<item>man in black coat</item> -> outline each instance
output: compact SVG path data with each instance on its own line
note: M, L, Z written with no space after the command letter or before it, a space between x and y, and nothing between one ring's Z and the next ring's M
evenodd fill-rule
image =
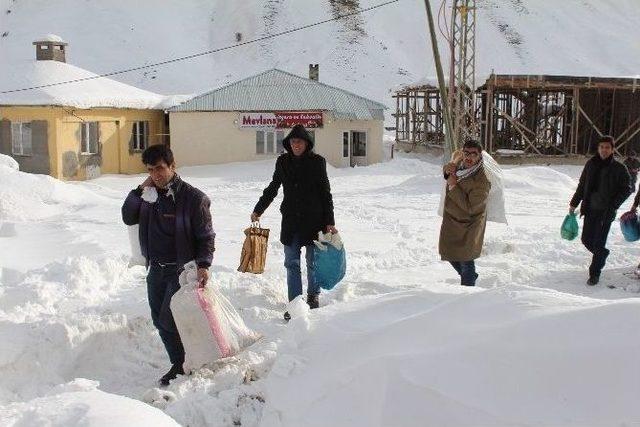
M153 324L157 328L173 367L160 379L160 385L165 386L179 374L184 374L183 367L185 352L170 309L171 297L179 288L178 276L185 263L195 259L198 267L198 278L200 286L204 287L209 279L209 269L213 258L215 234L213 230L209 198L201 191L181 180L175 171L174 157L169 147L162 145L152 145L142 153L142 160L149 172L149 177L138 187L130 192L122 207L123 222L128 225L139 224L139 236L141 251L148 265L147 290ZM158 198L154 201L143 200L143 192L145 187L155 187Z
M593 157L586 163L581 175L578 187L570 203L570 213L574 212L577 206L581 203L580 211L584 218L584 224L582 234L582 241L584 245L593 255L589 271L588 285L592 286L598 284L600 275L610 251L605 246L612 222L616 216L616 211L632 192L630 184L630 177L626 167L614 158L613 153L615 140L610 136L604 136L599 139L598 148L598 154Z
M271 183L266 187L251 216L251 221L256 222L275 198L281 185L283 186L284 198L280 208L282 219L280 240L285 250L285 265L287 272L288 297L290 301L302 294L300 263L301 248L305 247L308 286L307 301L311 309L319 307L320 286L315 282L314 271L313 242L319 231L336 233L331 192L326 169L326 160L321 156L313 152L314 143L306 129L301 125L296 125L284 139L282 144L287 152L278 157ZM289 320L289 314L285 311L285 320Z

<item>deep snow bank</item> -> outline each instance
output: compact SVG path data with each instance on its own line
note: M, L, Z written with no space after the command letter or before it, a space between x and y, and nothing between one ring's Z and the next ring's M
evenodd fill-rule
M640 326L640 300L604 302L543 289L514 286L457 294L417 291L389 294L357 302L329 307L306 318L293 319L289 336L266 382L264 426L419 426L608 425L630 424L640 419L637 397L640 393L640 367L637 362L640 343L634 339Z
M7 427L29 426L34 427L101 427L124 426L151 427L175 427L180 426L173 419L159 410L136 400L103 392L97 389L98 382L83 379L77 379L67 384L60 385L46 397L37 398L27 402L14 403L6 406L0 410L0 414Z
M102 197L75 184L66 183L45 175L40 175L21 172L8 166L0 165L0 217L0 221L35 221L65 212L75 207L98 201Z
M18 170L19 169L19 165L17 161L10 156L2 154L0 154L0 167L7 167L14 170Z

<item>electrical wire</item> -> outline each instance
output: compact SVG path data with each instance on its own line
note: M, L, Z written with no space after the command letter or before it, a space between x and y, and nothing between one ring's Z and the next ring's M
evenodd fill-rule
M89 77L35 86L17 89L0 91L0 94L12 93L39 89L87 81L141 70L170 64L192 59L235 48L247 45L293 33L334 21L350 16L356 15L373 10L399 2L401 0L391 0L367 8L363 8L353 12L336 16L332 18L273 34L234 44L198 53L180 57L151 64L101 74Z

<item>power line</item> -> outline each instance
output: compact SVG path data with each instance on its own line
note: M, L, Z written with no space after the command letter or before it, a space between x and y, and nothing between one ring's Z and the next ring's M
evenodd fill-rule
M60 82L12 90L0 91L0 94L12 93L32 90L75 83L137 71L192 59L235 48L282 36L317 26L351 16L359 14L383 7L395 3L401 0L391 0L368 8L358 9L357 11L336 16L332 18L269 35L211 50L146 65L102 74L94 76Z

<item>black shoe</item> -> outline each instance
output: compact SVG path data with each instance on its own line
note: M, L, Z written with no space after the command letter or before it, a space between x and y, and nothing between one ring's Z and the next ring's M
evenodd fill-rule
M287 310L284 314L284 320L288 322L291 318L291 317L288 311Z
M175 379L179 375L184 375L184 372L182 363L173 364L171 368L164 376L163 375L159 381L160 386L164 387L169 385L171 380Z
M311 294L307 296L307 304L309 305L310 309L315 309L319 308L319 294Z
M599 280L599 276L590 276L587 282L587 285L592 286L594 286L598 284Z

